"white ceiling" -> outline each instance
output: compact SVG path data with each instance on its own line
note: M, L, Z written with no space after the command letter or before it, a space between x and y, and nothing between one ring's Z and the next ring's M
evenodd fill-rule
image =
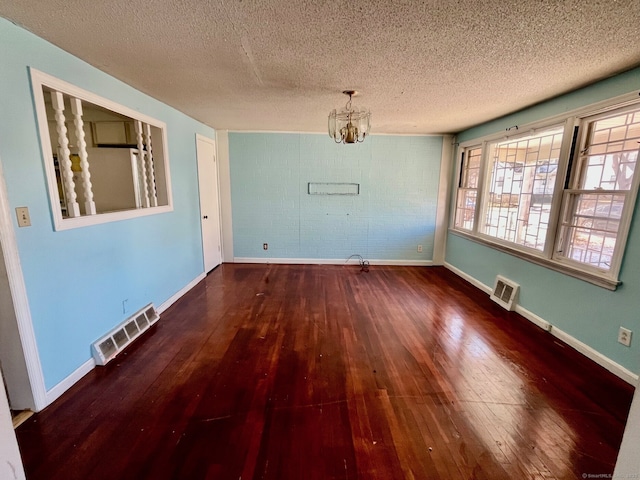
M362 93L353 103L372 109L372 133L434 133L455 132L640 65L640 5L638 0L432 0L428 1L342 0L226 0L214 1L192 0L1 0L0 14L113 76L217 129L323 132L329 110L343 106L347 98L339 92L354 88Z

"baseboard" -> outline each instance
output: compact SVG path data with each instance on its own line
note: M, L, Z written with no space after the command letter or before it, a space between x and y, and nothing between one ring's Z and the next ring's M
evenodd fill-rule
M451 271L468 282L472 284L472 285L488 294L492 293L492 288L489 286L484 284L478 280L452 265L444 261L444 267Z
M163 313L166 310L174 303L189 291L207 276L203 272L185 286L164 302L156 309L159 314Z
M541 317L534 313L526 309L520 305L516 305L515 311L519 314L533 323L544 330L551 332L553 327L549 322L545 320Z
M83 364L67 377L51 389L47 391L45 397L47 406L51 404L83 377L93 369L96 365L94 359L91 358Z
M635 386L639 380L639 376L606 356L545 320L536 314L517 304L515 311L522 316L539 327L547 331L560 340L604 368L628 383ZM446 262L443 266L489 295L492 291L492 287L486 285L450 264Z
M605 356L591 347L585 344L569 334L552 325L550 333L572 347L601 366L630 384L636 386L639 379L639 376Z
M92 358L84 363L71 374L51 389L45 393L45 404L41 409L51 404L96 366L94 359ZM160 305L157 309L158 313L162 313L203 279L205 278L205 274L201 273L192 281Z
M334 265L359 264L359 259L354 257L347 261L344 259L329 259L307 258L286 258L234 257L234 263L247 263L270 264L294 264L325 265ZM429 266L433 265L433 260L402 260L366 259L370 265L409 266Z

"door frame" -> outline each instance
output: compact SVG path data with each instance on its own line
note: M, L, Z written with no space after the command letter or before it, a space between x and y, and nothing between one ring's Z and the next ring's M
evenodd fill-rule
M0 246L3 254L16 321L26 365L29 385L30 385L33 399L33 411L39 411L47 406L46 389L34 331L25 282L20 260L18 247L3 169L2 162L0 158Z
M196 133L196 140L195 144L196 150L196 163L198 175L198 188L199 210L200 215L199 219L201 227L201 239L203 251L203 272L207 275L206 266L204 263L205 248L204 241L204 232L202 228L202 218L203 214L201 204L202 206L201 200L200 183L199 179L200 175L200 169L198 155L198 141L202 141L210 144L214 147L216 178L216 193L218 202L218 209L217 213L219 229L220 255L220 264L222 264L224 259L224 236L222 230L221 198L220 195L220 177L219 166L218 145L215 139Z

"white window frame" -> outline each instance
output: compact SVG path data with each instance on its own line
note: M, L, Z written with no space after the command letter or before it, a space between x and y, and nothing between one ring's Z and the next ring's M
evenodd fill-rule
M565 180L569 172L569 161L572 151L579 148L583 134L580 129L574 145L574 132L593 118L627 107L640 108L637 91L545 119L520 126L511 125L505 131L471 139L458 144L456 154L455 187L452 193L452 200L454 207L451 211L449 232L548 268L586 281L614 291L620 283L618 278L627 241L636 199L640 185L640 168L636 169L631 190L620 220L620 228L611 267L608 271L562 257L556 253L564 195L573 190L565 188ZM544 250L540 251L496 238L483 233L480 224L484 214L484 197L487 191L487 169L488 145L492 142L513 139L547 129L564 123L564 132L552 202ZM473 231L455 227L456 203L462 164L461 152L482 144L482 155L474 225Z
M557 217L560 207L560 201L557 196L557 192L562 190L562 182L567 163L562 161L568 157L567 152L571 145L570 139L567 143L568 132L572 129L573 119L569 118L563 122L547 122L536 125L532 128L515 132L510 135L487 139L483 142L482 163L481 171L482 177L478 188L482 190L482 198L479 204L474 232L489 242L494 242L509 248L513 248L541 258L549 258L553 251L553 240L555 236ZM558 173L563 172L563 175L557 174L549 219L549 225L545 239L545 247L543 251L498 238L483 232L481 221L486 215L488 206L484 203L485 195L489 189L491 179L487 174L488 157L491 143L514 140L558 127L562 127L564 122L563 139L558 162Z
M621 267L623 255L625 250L638 192L640 185L640 157L636 165L630 189L626 190L586 190L580 188L581 178L583 171L575 170L569 184L569 188L564 190L562 201L563 207L565 207L565 197L570 195L589 194L601 194L622 195L626 196L619 223L619 229L616 238L616 244L609 270L605 270L573 260L561 254L563 237L556 235L556 242L553 259L561 263L587 271L616 279ZM578 157L579 151L583 149L588 135L588 124L618 114L622 114L627 111L640 109L640 103L615 108L582 117L580 122L582 129L574 150L574 158ZM560 219L557 225L558 229L562 229Z
M41 149L46 173L50 207L55 231L59 231L112 222L146 216L164 213L173 211L173 206L166 124L156 119L85 90L33 68L29 68L40 137ZM51 144L44 98L43 87L47 87L117 113L156 127L162 131L163 157L163 163L166 188L167 205L144 208L139 208L67 218L63 217L60 205L60 200L56 177L53 154L50 147Z
M484 144L472 144L459 149L458 168L459 173L456 178L458 179L456 190L455 200L453 206L453 222L455 222L458 206L458 197L461 190L475 190L476 194L476 200L473 218L472 221L472 228L468 229L463 227L455 227L461 230L467 232L474 231L476 225L477 225L479 209L478 210L479 195L484 176ZM480 163L478 171L478 183L474 189L468 187L468 179L463 181L462 176L465 169L465 165L468 165L469 159L468 153L476 149L481 149L481 154ZM466 158L462 157L467 154ZM451 224L455 226L456 223Z

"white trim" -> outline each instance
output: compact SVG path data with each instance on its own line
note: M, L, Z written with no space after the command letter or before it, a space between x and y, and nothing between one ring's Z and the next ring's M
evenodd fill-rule
M33 68L29 67L34 104L39 132L41 151L45 168L50 207L54 229L58 231L145 216L159 214L173 211L173 203L166 123L143 114L113 101L109 100ZM162 148L167 205L162 206L136 209L70 218L63 218L59 205L59 196L52 153L49 147L51 143L44 100L43 85L110 110L158 128L162 131Z
M519 314L539 327L548 332L566 344L631 385L636 385L639 379L639 376L596 350L567 333L520 305L514 310ZM486 285L450 264L446 262L443 266L462 278L486 293L491 293L491 287Z
M0 161L0 243L2 247L10 290L14 307L16 320L21 342L34 403L34 411L38 411L46 407L46 390L43 373L35 336L25 282L21 265L16 235L14 229L2 165Z
M32 67L29 67L33 88L36 83L40 85L45 85L59 91L87 101L102 107L143 122L159 128L164 127L166 128L166 124L152 117L91 92L83 89L56 77L52 76Z
M452 134L451 132L445 133L391 133L379 132L375 132L368 135L373 136L389 136L412 137L440 137L451 136Z
M323 135L328 135L328 132L308 131L292 131L284 130L280 131L276 130L236 130L232 129L226 131L232 133L244 133L277 134L300 134ZM447 135L451 135L451 133L391 133L377 132L375 133L368 133L366 137L375 136L397 136L420 137L442 137Z
M92 370L95 368L95 359L90 358L72 373L52 388L46 392L46 405L50 405L82 378Z
M537 254L532 253L528 253L523 250L512 248L497 241L484 239L485 236L475 235L467 231L450 228L449 233L468 240L516 257L529 262L593 284L613 291L622 283L618 280L609 279L603 276L592 273L584 269L578 269L567 264L567 262L547 259Z
M297 258L270 258L248 257L234 257L234 263L278 264L320 265L344 265L351 264L355 265L359 264L359 260L355 257L348 260L342 259ZM368 261L370 265L407 266L432 266L434 261L428 260L395 260L373 259Z
M457 141L457 137L454 136L452 148L453 151L452 156L452 169L451 176L448 181L451 186L451 190L448 197L449 211L449 215L448 219L449 225L449 230L455 227L455 217L457 209L457 198L459 187L461 164L461 154L462 148Z
M451 271L485 293L489 295L492 293L492 289L490 286L483 283L454 266L447 262L445 262L444 267Z
M216 140L219 178L218 176L221 217L222 245L222 258L223 262L232 262L234 257L233 252L233 233L232 218L231 195L230 164L228 131L224 130L216 130Z
M438 192L433 255L433 263L436 265L441 265L445 262L446 241L448 226L449 211L450 205L448 201L451 170L453 162L453 147L452 142L453 138L450 134L442 137L442 146Z
M170 212L174 211L172 206L163 206L135 209L91 215L87 215L73 218L65 218L61 220L60 224L54 225L55 231L62 231L82 227L123 220Z
M631 385L636 385L638 381L639 376L617 363L602 354L569 334L552 325L550 333L607 370L616 375Z
M514 311L527 319L542 329L551 332L552 330L552 325L541 317L519 305L516 305Z
M184 295L188 292L196 285L206 277L204 272L199 274L199 275L177 292L160 305L156 310L160 314L167 310L170 306L178 300Z

